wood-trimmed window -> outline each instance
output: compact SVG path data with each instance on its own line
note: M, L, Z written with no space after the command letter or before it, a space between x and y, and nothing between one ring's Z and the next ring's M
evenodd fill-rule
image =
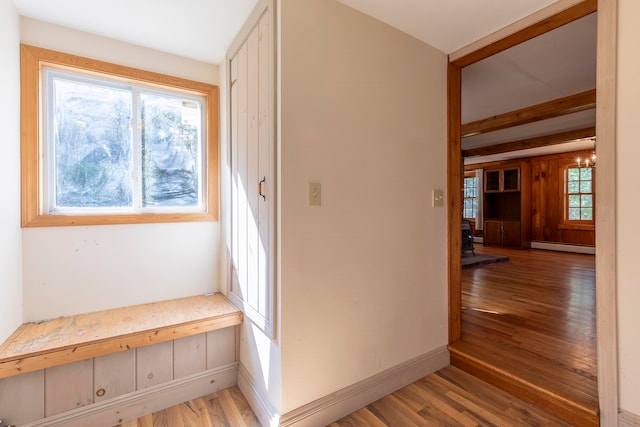
M564 220L565 225L588 226L593 226L595 222L595 168L591 167L581 167L578 165L567 165L564 170Z
M464 189L463 198L463 218L474 221L477 216L479 189L478 180L475 173L465 173L463 184Z
M216 221L218 216L218 90L216 86L21 44L22 227L206 221ZM107 97L119 106L118 125L112 129L107 119L102 124L100 116L110 107L103 104ZM60 107L78 101L83 103L83 109ZM122 93L122 98L100 95L106 93ZM61 126L62 119L72 124L65 127ZM69 88L63 101L59 101L65 92L64 86ZM65 180L74 181L67 189ZM126 193L118 199L113 195Z

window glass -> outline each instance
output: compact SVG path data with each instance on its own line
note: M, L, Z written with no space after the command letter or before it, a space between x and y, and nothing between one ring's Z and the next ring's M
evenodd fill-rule
M47 116L50 125L47 135L49 179L48 186L48 212L98 211L140 211L157 208L181 213L185 208L201 209L203 193L202 128L204 109L202 100L197 97L187 97L165 91L147 91L143 88L56 70L47 70L49 108Z
M568 221L588 221L590 222L594 220L593 170L593 167L569 167L566 173L566 202L567 210L566 217Z
M474 177L465 177L463 182L464 184L464 188L463 213L463 217L467 219L475 219L477 211L477 206L478 190L477 179Z

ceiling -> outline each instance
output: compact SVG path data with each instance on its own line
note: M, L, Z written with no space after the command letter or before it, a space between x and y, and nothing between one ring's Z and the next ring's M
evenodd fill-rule
M19 13L24 16L182 56L213 64L222 63L227 48L259 0L111 0L107 2L80 0L13 0ZM484 118L586 90L595 87L595 72L596 18L593 14L463 69L463 123ZM553 3L558 0L486 0L480 1L458 0L436 1L408 0L337 0L388 24L429 44L446 53L451 53ZM595 112L591 110L550 120L464 138L463 149L479 147L595 125Z

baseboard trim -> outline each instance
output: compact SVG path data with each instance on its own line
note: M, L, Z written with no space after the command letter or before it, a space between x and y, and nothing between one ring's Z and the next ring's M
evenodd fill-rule
M282 415L280 419L280 426L287 427L293 426L299 427L327 425L397 390L449 365L450 356L447 347L442 347L379 373L373 376Z
M624 410L620 410L618 418L619 423L619 427L640 427L640 416L630 412Z
M590 254L595 255L595 246L581 245L577 245L558 243L549 242L531 241L531 249L536 249L551 250L556 251L577 253L586 254Z
M238 362L152 387L120 396L104 401L38 420L24 425L25 427L54 426L76 427L95 426L113 426L175 405L196 398L201 397L214 392L237 384L238 370Z
M269 402L268 398L266 397L244 365L240 362L238 374L238 386L263 427L278 427L280 420L280 416L278 412Z

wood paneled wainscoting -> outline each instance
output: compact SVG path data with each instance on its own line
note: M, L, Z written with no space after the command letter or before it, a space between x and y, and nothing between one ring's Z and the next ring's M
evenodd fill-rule
M596 354L595 280L595 256L589 255L537 250L520 250L476 245L476 252L506 255L509 261L462 270L462 338L450 345L452 364L468 371L479 377L576 425L585 426L598 424L598 400Z

